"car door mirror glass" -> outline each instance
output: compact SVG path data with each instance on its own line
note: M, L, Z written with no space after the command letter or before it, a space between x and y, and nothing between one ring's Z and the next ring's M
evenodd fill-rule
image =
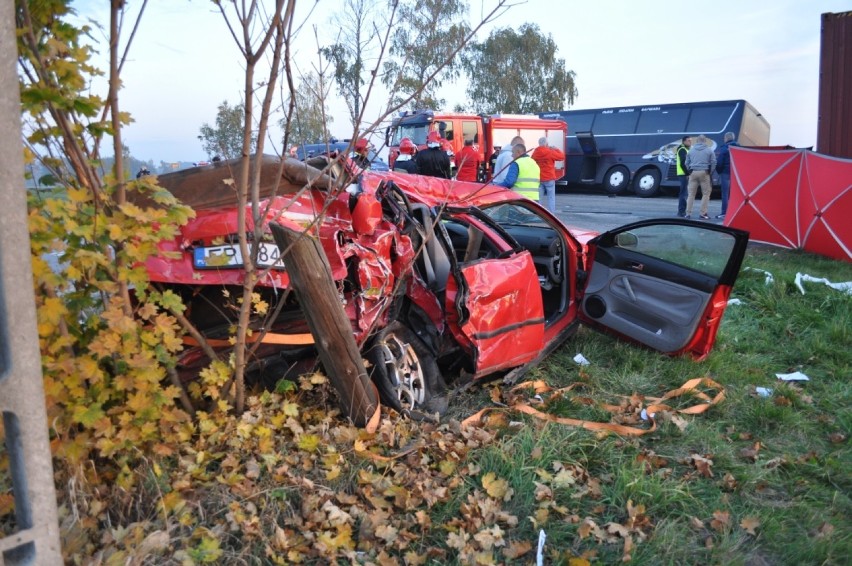
M634 233L630 232L625 232L617 235L616 238L616 245L623 248L636 248L638 245L638 237Z

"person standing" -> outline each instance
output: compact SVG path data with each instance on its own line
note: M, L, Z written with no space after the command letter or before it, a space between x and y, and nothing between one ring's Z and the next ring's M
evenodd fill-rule
M418 152L415 157L415 161L421 175L425 175L447 179L451 179L451 165L449 157L446 152L441 146L441 139L440 134L436 131L431 131L427 137L427 149Z
M688 193L686 209L686 217L690 219L698 186L700 185L702 193L700 212L699 218L709 221L708 206L712 188L711 177L716 165L716 155L708 145L708 139L702 133L688 152L685 164L689 172Z
M401 140L399 146L399 153L394 162L393 171L398 172L403 172L411 174L419 174L419 169L415 160L416 147L410 138L406 137Z
M719 175L721 188L721 213L715 217L718 219L724 219L727 211L730 191L730 148L739 145L733 132L727 132L724 136L724 144L720 150L716 166L716 171Z
M354 153L353 160L361 169L366 170L370 168L371 164L368 154L369 152L369 143L367 139L363 138L359 138L354 145Z
M532 152L531 157L538 165L540 169L540 185L539 190L540 202L546 206L549 211L556 212L556 199L555 195L556 181L561 175L557 173L556 162L564 162L565 158L564 152L554 146L548 146L548 141L546 137L540 137L537 148ZM564 169L557 170L561 173Z
M510 144L504 145L501 149L498 155L492 171L492 183L495 184L501 185L505 179L508 172L508 166L513 160L513 147L518 144L526 146L524 140L519 136L515 136L512 140Z
M522 144L517 144L513 146L512 154L513 160L507 168L506 178L501 182L496 184L505 187L510 188L521 195L535 201L539 201L540 169L537 163L530 157L526 155L526 147Z
M463 148L456 156L457 169L456 180L471 182L477 182L480 164L481 162L479 152L474 148L472 139L466 139Z
M686 209L688 190L689 173L685 164L688 152L692 145L692 138L689 136L683 136L681 143L676 150L676 166L677 174L680 185L680 189L678 199L678 208L677 215L680 217L687 217Z

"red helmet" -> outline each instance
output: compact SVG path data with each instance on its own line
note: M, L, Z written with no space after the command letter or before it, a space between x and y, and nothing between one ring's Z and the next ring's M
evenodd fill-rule
M416 146L410 138L406 137L401 140L399 145L399 149L400 153L412 155L416 152Z
M354 147L355 151L363 151L368 149L368 141L364 138L359 138L355 143Z
M427 136L427 147L440 147L442 138L438 132L433 130Z

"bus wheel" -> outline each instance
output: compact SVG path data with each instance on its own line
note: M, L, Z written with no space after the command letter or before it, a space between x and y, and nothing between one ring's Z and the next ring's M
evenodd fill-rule
M624 165L617 165L608 170L605 176L603 185L606 192L610 194L619 194L626 188L629 180L629 171Z
M634 191L637 196L645 198L656 196L659 190L661 175L658 169L652 167L643 170L634 178Z

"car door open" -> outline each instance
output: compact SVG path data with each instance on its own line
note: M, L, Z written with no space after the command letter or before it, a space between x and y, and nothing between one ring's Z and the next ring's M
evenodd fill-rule
M668 354L690 353L701 359L710 351L733 285L739 272L748 241L748 232L715 225L678 220L659 219L639 222L602 234L589 242L588 255L588 276L582 301L581 318L586 323L601 330L608 330Z

